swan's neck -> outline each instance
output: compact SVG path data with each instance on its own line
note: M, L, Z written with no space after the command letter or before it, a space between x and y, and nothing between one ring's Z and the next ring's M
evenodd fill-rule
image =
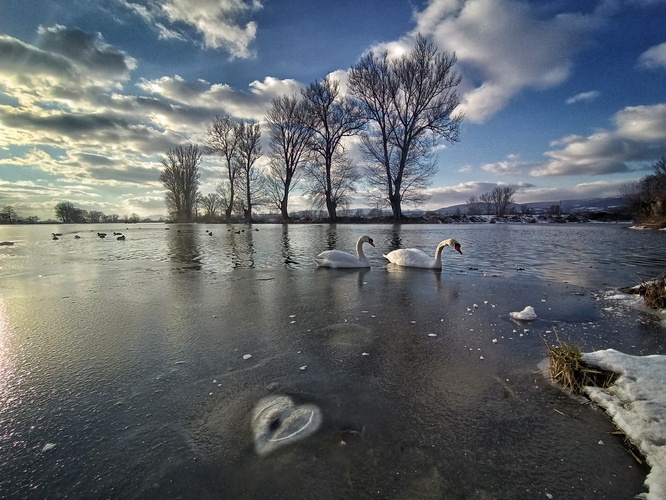
M441 255L443 250L445 246L448 246L445 244L441 244L443 245L438 245L438 247L436 249L435 257L434 259L436 264L441 264Z
M360 239L357 241L356 248L357 255L360 261L365 259L365 257L362 246L363 246L363 241L361 241Z

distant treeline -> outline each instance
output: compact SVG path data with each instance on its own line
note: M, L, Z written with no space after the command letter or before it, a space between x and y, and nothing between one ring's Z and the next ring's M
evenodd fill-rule
M8 205L0 209L0 224L27 224L50 223L58 222L63 223L117 223L122 222L126 223L149 222L153 221L150 219L143 219L137 214L126 215L122 217L116 214L107 215L100 211L90 211L75 207L71 202L61 202L54 207L56 220L41 221L38 216L21 217L13 207Z

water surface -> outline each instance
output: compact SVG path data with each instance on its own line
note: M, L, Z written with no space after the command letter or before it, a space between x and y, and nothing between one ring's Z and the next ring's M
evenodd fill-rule
M16 240L14 247L0 247L0 459L0 498L367 498L628 498L643 491L644 470L629 456L604 413L564 395L536 372L545 354L544 339L572 341L588 350L612 347L633 354L663 353L664 328L658 316L605 297L607 292L664 270L664 233L631 231L622 226L587 225L283 226L157 225L139 226L0 226L0 240ZM287 396L298 406L319 408L322 422L315 433L264 454L257 453L252 425L253 408L265 397ZM464 256L445 251L443 271L400 269L388 264L380 255L397 247L417 246L427 251L449 236L462 242ZM377 247L368 251L373 267L369 270L316 269L311 257L328 248L352 249L360 234L372 235ZM512 321L508 313L533 305L540 319L527 324ZM110 236L114 229L127 235L124 242ZM50 232L62 232L60 240L52 241Z

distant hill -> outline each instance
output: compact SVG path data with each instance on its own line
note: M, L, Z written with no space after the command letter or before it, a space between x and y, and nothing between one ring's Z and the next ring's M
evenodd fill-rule
M613 197L611 198L595 198L572 200L551 201L545 202L520 203L512 204L511 207L515 212L520 213L524 212L528 209L534 213L550 212L552 206L561 206L561 213L610 212L620 210L623 205L623 198L619 197ZM459 204L434 210L428 212L435 212L442 215L453 215L458 213L467 214L468 204Z
M536 215L550 212L553 206L561 206L561 214L612 212L620 211L623 205L623 198L618 197L610 198L594 198L573 200L551 201L546 202L518 203L512 204L510 208L515 213L519 214L528 212ZM404 216L419 216L427 214L435 214L440 216L455 215L459 214L463 215L467 214L468 204L458 204L433 210L413 209L403 209ZM367 217L379 216L390 217L392 212L386 208L377 213L377 209L365 208L356 208L346 211L338 210L338 216L343 217L348 216ZM297 211L290 214L295 219L311 217L327 218L327 213L323 211ZM263 214L261 218L279 220L279 215L267 215Z

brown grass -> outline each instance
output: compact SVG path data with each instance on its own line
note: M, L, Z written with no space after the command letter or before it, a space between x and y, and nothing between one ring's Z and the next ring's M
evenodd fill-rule
M645 305L648 307L658 309L666 309L666 273L659 277L648 281L641 278L641 284L636 286L620 288L619 290L624 293L634 294L638 294L643 297Z
M666 309L666 274L663 274L662 276L646 283L643 283L644 291L643 295L646 306L657 309Z
M558 383L568 390L575 394L582 394L585 386L592 386L605 388L611 385L617 377L617 374L596 368L592 368L583 361L581 350L577 347L569 344L561 343L558 338L559 346L551 346L544 340L549 358L549 367L551 379Z

